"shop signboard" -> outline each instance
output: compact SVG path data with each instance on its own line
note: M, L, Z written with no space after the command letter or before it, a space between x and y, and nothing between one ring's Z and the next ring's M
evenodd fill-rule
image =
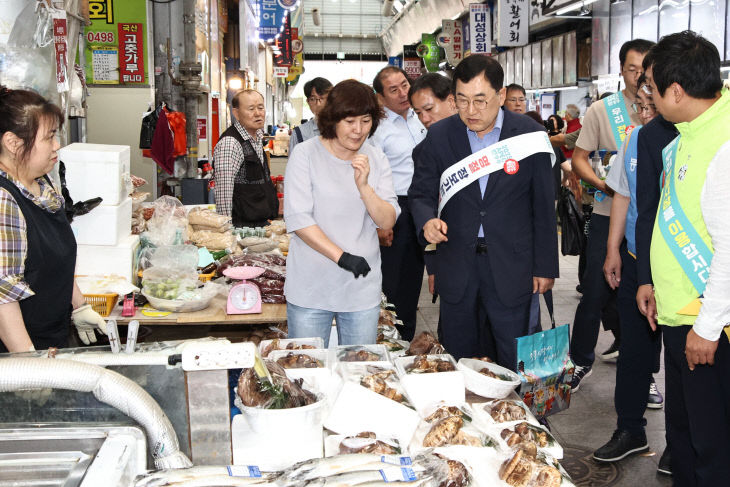
M468 57L471 53L471 34L470 25L471 25L469 17L465 17L462 21L463 45L462 47L463 51L463 58Z
M272 41L280 31L288 11L279 0L258 0L259 18L259 37L265 41Z
M499 32L498 45L503 46L519 46L526 45L528 41L529 7L528 0L503 0L499 2L498 13Z
M458 20L442 19L442 30L438 40L439 45L444 49L446 58L449 64L456 66L461 61L463 54L463 45L462 22Z
M285 78L288 76L288 72L289 68L285 67L275 66L273 72L274 78Z
M293 56L292 61L292 65L289 67L287 79L288 82L294 82L298 76L300 76L303 72L303 41L299 37L299 28L291 28L292 35L292 39L291 43Z
M56 72L57 92L66 92L69 88L67 75L68 57L68 46L67 41L68 31L66 14L64 10L56 9L50 9L53 23L53 31L55 54Z
M388 65L394 66L400 68L402 68L402 60L400 56L390 56L388 59Z
M421 76L421 58L418 57L417 50L418 45L416 43L412 45L404 45L403 56L403 68L411 80L415 79Z
M147 43L145 39L147 29L146 0L127 0L123 1L105 0L88 0L91 25L85 27L86 47L85 53L86 67L86 78L90 84L101 84L134 86L148 84L148 74L145 68L147 56Z
M276 40L275 45L274 66L283 67L281 66L291 67L293 59L292 48L292 31L289 20L288 14L284 24L284 28Z
M419 47L419 57L422 57L425 67L428 72L438 72L441 58L441 50L437 43L436 37L434 34L426 33L422 33L422 41Z
M471 3L469 6L469 13L471 36L471 54L487 54L491 53L491 46L492 42L491 35L491 14L489 5L478 3L480 4Z

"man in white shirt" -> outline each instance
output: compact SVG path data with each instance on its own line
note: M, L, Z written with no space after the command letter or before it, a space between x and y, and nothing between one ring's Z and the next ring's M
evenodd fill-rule
M392 66L382 68L373 81L373 86L386 114L372 138L371 143L383 150L391 166L393 182L401 212L393 230L378 232L381 246L381 265L383 276L383 291L396 308L397 313L404 324L401 333L405 340L411 340L415 334L417 310L424 269L423 250L417 239L417 233L409 207L407 193L410 186L414 168L412 154L414 147L425 138L426 130L411 107L408 97L410 82L406 74L402 69Z
M294 148L299 142L321 135L317 123L317 117L326 102L327 94L332 87L332 83L326 79L321 77L317 77L305 83L303 90L309 106L314 116L306 122L294 128L290 138L289 150L288 154L291 155Z

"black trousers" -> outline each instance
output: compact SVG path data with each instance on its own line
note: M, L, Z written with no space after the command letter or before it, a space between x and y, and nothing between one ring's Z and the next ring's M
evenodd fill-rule
M527 335L532 299L528 298L522 303L510 306L501 302L497 296L496 285L487 254L478 254L476 260L476 266L469 274L465 294L458 302L449 302L441 297L440 317L442 342L447 352L453 355L455 359L488 356L499 364L512 370L516 370L516 338Z
M684 353L687 333L691 330L691 326L662 326L665 352L666 403L667 437L671 448L673 481L675 486L712 486L727 485L730 481L730 386L730 348L726 334L721 332L714 365L698 365L693 372L688 367Z
M604 278L603 267L607 250L607 241L609 226L609 216L594 214L591 217L589 234L586 252L586 267L582 278L583 294L575 312L570 348L570 355L575 364L581 366L591 366L595 359L595 352L601 321L605 330L611 330L616 338L620 337L619 321L616 303L616 292L609 287Z
M382 288L389 301L395 305L398 318L402 320L404 324L400 331L404 340L412 340L415 334L418 304L424 273L424 263L423 250L417 239L417 232L410 209L407 196L398 196L398 201L401 211L393 230L393 241L390 247L380 247L381 253Z
M637 271L636 260L628 254L624 243L621 249L622 266L621 279L617 297L618 310L620 318L621 336L616 372L616 382L614 399L617 416L617 428L636 434L643 434L646 423L644 415L648 400L648 389L653 372L659 372L661 347L661 331L653 332L647 320L640 312L636 303L637 279Z

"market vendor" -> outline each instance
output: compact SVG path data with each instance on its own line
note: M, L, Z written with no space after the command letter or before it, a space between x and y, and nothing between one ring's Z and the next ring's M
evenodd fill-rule
M336 85L328 95L328 101L317 118L321 136L301 142L287 163L284 214L288 231L293 232L287 263L285 290L289 337L322 337L328 347L332 321L336 320L339 344L375 344L382 282L380 255L377 229L391 230L400 211L392 180L390 166L383 152L365 140L375 132L383 113L371 88L354 80L346 80Z
M81 339L86 344L96 341L95 330L107 331L104 319L87 304L74 280L76 253L76 242L64 208L64 200L54 188L48 175L58 160L57 152L60 147L57 132L64 120L61 110L34 92L21 90L10 90L0 85L0 343L0 352L16 352L68 346L69 320L73 321Z
M236 93L231 102L233 118L233 123L221 136L214 150L214 170L216 210L219 214L231 217L233 225L237 227L252 227L265 226L269 220L278 217L279 204L275 187L271 181L269 162L263 148L263 128L265 120L265 108L263 96L255 90L245 89Z

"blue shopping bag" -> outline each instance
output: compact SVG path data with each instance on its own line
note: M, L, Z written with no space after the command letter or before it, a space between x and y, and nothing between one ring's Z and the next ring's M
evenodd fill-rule
M552 296L549 292L544 295L551 319L552 325L550 329L522 337L517 338L517 371L522 382L518 392L525 403L537 418L542 418L568 408L570 404L571 384L574 367L569 355L569 325L556 326L553 317Z

